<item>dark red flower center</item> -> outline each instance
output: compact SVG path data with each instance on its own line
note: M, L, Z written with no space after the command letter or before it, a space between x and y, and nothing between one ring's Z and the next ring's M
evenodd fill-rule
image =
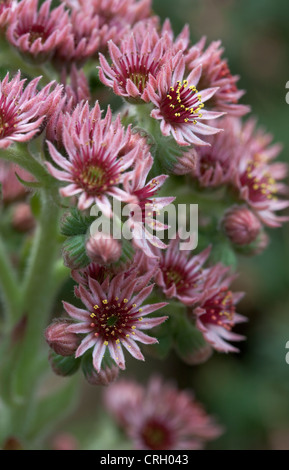
M82 171L80 175L80 179L85 188L88 192L95 191L95 189L104 186L106 182L106 175L104 169L96 165L92 165L85 167Z
M211 153L207 153L200 156L198 164L200 175L203 176L207 173L208 170L213 169L215 168L216 164L217 161L214 158Z
M35 41L40 38L42 43L43 44L47 39L51 33L51 28L47 28L47 27L40 23L26 24L23 22L18 24L17 30L16 28L15 32L15 36L18 38L24 35L30 34L28 39L29 43L29 46L32 46Z
M44 26L40 24L35 24L30 28L29 35L29 45L31 46L37 39L41 39L42 44L45 42L49 34L47 32Z
M13 106L11 102L7 102L7 100L3 93L0 99L0 138L2 138L6 137L10 135L15 131L15 127L17 120L17 110L15 106Z
M273 199L276 192L276 182L268 172L262 170L262 165L257 162L251 161L248 165L245 171L241 176L240 181L243 186L247 186L249 190L249 197L252 202L260 202Z
M221 63L217 76L217 80L222 79L227 79L228 83L227 85L222 91L226 93L234 93L238 90L235 84L234 78L233 78L227 63L225 60L219 60L219 63Z
M138 314L134 313L132 315L131 311L136 308L136 304L130 305L128 307L129 300L124 298L121 302L117 296L114 299L109 301L105 299L103 300L101 305L97 305L93 306L94 312L90 314L91 322L90 326L94 331L96 337L101 337L106 342L113 339L118 344L122 338L129 337L130 335L134 335L134 331L136 328L136 320L138 321L142 318L136 318ZM141 312L140 308L137 313Z
M219 64L219 68L215 74L214 79L214 83L210 80L211 72L210 73L211 64L203 67L202 75L198 85L200 89L204 89L212 87L216 83L220 81L220 80L224 80L223 84L219 90L206 102L207 106L211 108L217 105L217 101L219 92L220 90L222 94L232 94L232 95L238 91L235 83L235 79L232 75L226 61L219 58L215 63L216 68ZM237 103L237 99L230 97L230 102Z
M122 88L125 93L126 91L126 83L129 78L138 89L141 95L145 88L150 75L150 74L156 77L160 67L160 62L155 60L151 60L149 53L141 54L132 52L131 54L125 54L118 59L118 68L112 66L119 84Z
M71 273L78 278L82 278L81 279L80 283L88 288L89 284L89 278L96 280L100 283L102 283L105 279L105 278L108 273L106 267L100 265L94 262L91 262L87 267L82 270L76 270Z
M73 174L75 183L81 187L86 193L92 196L100 196L106 192L109 188L118 182L121 171L121 160L116 160L115 162L108 164L104 162L101 155L94 155L94 149L89 145L92 143L87 143L87 150L81 150L74 160L74 165Z
M232 329L235 309L232 292L225 287L220 289L220 290L217 294L213 296L204 303L203 307L207 312L203 315L202 315L201 319L204 324L209 323L221 326L228 330Z
M194 86L188 86L188 82L185 80L182 82L178 82L177 85L171 87L167 94L163 98L160 105L160 110L165 120L173 125L187 123L194 124L198 123L196 119L202 117L200 111L204 106L201 100L201 95Z
M184 276L185 272L181 272L176 268L170 268L162 267L164 278L165 283L168 288L172 286L174 284L177 288L178 289L182 288L185 284L188 287L189 285L185 283Z
M156 418L152 418L146 422L141 432L141 437L146 447L152 450L162 450L171 449L173 445L173 441L172 434L171 430L162 422Z
M168 290L173 284L177 290L179 294L185 293L188 289L192 289L197 287L198 281L201 275L201 269L195 270L193 266L190 270L186 269L187 259L181 259L181 255L179 255L180 259L175 261L174 264L166 265L165 260L159 264L162 271L165 284Z

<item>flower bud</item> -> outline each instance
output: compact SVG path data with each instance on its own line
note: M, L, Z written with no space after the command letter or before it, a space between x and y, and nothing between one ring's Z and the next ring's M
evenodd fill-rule
M2 195L3 202L6 204L12 203L19 200L24 199L28 192L28 188L23 185L17 177L16 175L24 181L29 182L34 182L34 179L31 174L17 165L13 163L4 161L0 161L0 180Z
M11 436L7 438L3 445L3 446L1 450L24 450L22 444L16 437L12 436Z
M238 252L239 250L243 255L252 256L260 255L268 246L270 242L270 238L266 232L262 231L258 236L254 242L249 245L244 246L239 248Z
M223 220L223 228L225 233L232 243L239 245L247 245L255 241L258 236L260 232L262 227L261 223L257 217L248 208L241 206L234 206L225 213Z
M86 244L86 252L89 258L93 261L99 264L109 264L117 261L120 257L122 252L120 243L116 240L111 237L113 236L103 233L98 232L89 238Z
M211 356L213 352L213 351L212 347L208 344L199 349L192 352L188 354L184 357L184 355L182 358L185 363L189 365L196 365L201 364L207 361Z
M198 159L198 155L195 149L190 149L189 151L185 152L184 152L183 156L179 158L173 169L172 173L178 175L184 175L190 173L194 170L196 169Z
M56 354L63 356L70 356L74 354L80 343L80 339L78 335L74 333L67 331L67 327L72 323L68 320L63 319L61 320L56 320L48 326L45 332L45 337L47 342Z
M262 253L263 253L268 246L270 242L270 239L267 233L263 232L258 236L258 237L255 242L253 247L252 248L252 254L254 255L258 255Z
M21 203L17 204L13 212L12 221L12 225L14 229L20 232L28 232L34 228L35 226L35 219L33 215L29 204L22 202L24 203Z
M88 354L84 356L82 363L82 369L85 377L88 382L92 385L108 386L108 385L116 380L119 374L119 368L112 359L106 356L103 358L101 371L97 372L93 366L91 354Z
M92 385L97 385L108 386L108 385L116 380L119 374L119 368L115 365L110 368L108 367L104 369L102 369L98 374L94 369L91 374L86 375L86 378L88 382Z
M55 436L53 440L53 450L77 450L79 446L79 444L75 436L69 433L60 433Z

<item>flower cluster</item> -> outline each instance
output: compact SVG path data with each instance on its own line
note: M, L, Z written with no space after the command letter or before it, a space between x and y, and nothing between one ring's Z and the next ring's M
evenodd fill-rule
M286 209L289 205L287 187L282 181L287 175L288 169L285 163L274 161L282 149L281 145L272 143L273 137L264 130L259 128L254 117L243 122L237 117L226 116L220 120L220 126L224 129L222 133L209 137L210 147L200 147L197 151L198 156L196 166L190 173L192 178L200 187L214 189L225 187L234 199L234 205L224 212L223 223L224 231L234 245L248 245L259 240L264 233L263 227L279 227L283 223L289 220L287 215L279 215L278 211Z
M240 101L245 92L237 88L238 76L231 73L220 40L207 45L205 37L192 45L188 25L175 37L169 18L163 22L152 11L151 0L44 0L0 1L1 39L17 62L13 77L9 71L0 82L0 180L5 220L11 221L9 205L13 206L12 229L31 235L23 252L29 251L37 266L45 266L38 257L46 242L51 248L45 210L62 212L59 237L53 232L59 258L56 265L52 254L47 276L54 273L57 280L69 277L74 286L72 298L65 301L45 331L52 370L61 376L72 375L80 366L89 384L109 386L104 398L107 408L138 449L199 449L220 435L221 430L190 394L154 377L146 389L134 383L116 379L126 367L125 349L137 360L144 361L146 352L162 358L171 351L191 365L206 361L214 350L227 353L240 351L232 343L246 339L237 328L248 319L235 309L242 296L231 261L240 253L260 254L269 242L265 227L278 227L289 220L287 214L277 214L289 206L288 189L283 181L288 173L286 164L275 161L282 149L265 130L258 128L255 118L243 118L251 109ZM189 224L180 215L179 203L199 203L201 244L192 250L182 237ZM21 284L21 294L28 306L35 274ZM54 296L57 287L46 278L41 284L50 286ZM37 223L40 227L34 240L32 231ZM173 221L169 216L170 210L176 214ZM25 271L20 261L20 275ZM21 199L22 206L12 205ZM35 331L30 324L26 331ZM8 281L18 277L10 274ZM52 297L46 304L54 305Z
M119 368L124 369L123 345L138 359L144 359L133 339L149 344L157 341L140 332L144 328L160 325L166 317L155 318L141 323L142 316L166 305L164 301L143 307L142 302L156 290L162 301L174 299L185 309L187 318L202 334L208 344L219 351L237 351L228 341L242 340L242 336L232 332L232 327L246 319L234 311L241 294L231 292L230 285L234 278L229 269L222 264L209 262L213 247L209 246L195 255L180 249L179 235L165 241L164 233L171 227L157 217L177 199L165 190L169 176L165 160L173 154L171 172L177 175L188 174L188 181L199 191L227 188L235 203L224 207L223 217L219 228L234 246L244 247L253 245L256 253L265 245L263 225L276 226L287 220L287 216L277 216L275 212L288 206L288 201L276 196L286 194L286 187L281 181L286 175L286 165L272 162L280 151L280 146L271 144L272 137L256 127L256 120L250 119L243 123L241 117L251 109L238 102L245 92L237 89L238 77L231 74L220 42L216 41L206 47L204 37L196 44L190 44L190 33L187 25L176 38L168 19L161 25L159 18L152 15L150 0L120 0L66 1L55 7L47 0L40 6L38 0L22 0L16 4L9 2L1 8L10 12L5 16L6 38L26 59L38 64L48 61L60 74L59 85L52 81L40 89L40 77L35 77L25 88L19 72L11 80L8 74L1 83L1 147L6 148L14 142L26 142L42 132L47 146L45 168L59 184L59 194L79 209L78 227L71 229L63 254L77 284L75 291L85 309L64 302L65 310L71 318L61 325L64 331L82 338L77 348L71 347L76 359L92 349L93 367L99 373L102 369L102 360L108 353ZM99 58L98 76L103 85L125 100L124 108L114 115L109 105L104 113L100 100L94 98L82 66L92 59L94 67ZM89 224L83 221L92 216L95 205L110 223L115 221L131 235L129 241L98 231L89 233ZM53 348L53 333L59 348L58 322L49 333L49 344ZM125 211L116 215L115 199ZM137 260L143 263L142 273Z
M206 265L211 250L211 246L194 256L188 251L180 251L180 240L176 239L171 241L166 251L159 254L155 278L157 284L168 299L175 298L188 307L188 315L190 319L202 333L206 341L215 349L222 352L239 352L236 348L230 345L227 341L239 341L245 338L231 331L236 324L247 321L245 317L236 312L235 306L242 297L244 293L233 293L229 287L236 277L230 273L230 269L220 263L213 265Z

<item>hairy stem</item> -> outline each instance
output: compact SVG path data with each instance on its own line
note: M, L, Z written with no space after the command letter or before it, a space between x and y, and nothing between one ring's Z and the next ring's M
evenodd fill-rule
M43 334L49 318L53 305L55 292L53 276L53 272L59 249L57 241L59 217L59 209L55 204L51 192L47 189L42 189L41 194L42 205L38 228L37 229L34 242L22 288L22 315L26 315L27 321L24 337L19 348L19 356L16 362L14 369L11 386L11 392L15 405L19 404L18 416L28 411L31 407L40 373L39 366L42 361L44 344L43 339ZM27 424L28 416L23 416L21 425L25 428Z
M15 319L19 310L20 304L20 294L17 281L16 274L13 268L7 255L6 247L0 237L0 288L5 309L5 327L9 330Z
M29 153L26 143L18 143L6 150L2 149L0 157L6 160L19 166L33 175L39 184L39 186L46 186L48 187L55 186L55 179L50 175L42 164L35 158Z

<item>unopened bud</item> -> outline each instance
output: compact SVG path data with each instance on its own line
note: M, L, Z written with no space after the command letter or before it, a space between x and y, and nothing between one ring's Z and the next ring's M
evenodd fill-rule
M223 228L225 233L232 243L239 245L248 245L256 240L261 231L262 227L260 220L256 216L256 215L247 208L242 206L235 206L228 210L225 214L223 220Z
M213 352L213 351L212 347L208 344L199 349L194 351L187 355L182 357L183 360L186 364L191 365L196 365L201 364L207 361L211 356Z
M98 373L93 366L91 354L88 354L84 356L82 363L82 368L84 375L86 379L91 385L102 386L107 386L116 380L119 374L119 368L111 358L106 356L103 359L101 369Z
M179 175L183 175L191 173L192 171L196 169L198 159L198 155L195 149L190 149L190 150L184 153L182 157L179 158L173 169L173 174Z
M91 261L93 261L99 264L109 264L117 261L120 257L122 252L120 243L116 240L111 237L113 236L103 233L98 232L89 238L86 244L86 252Z
M24 181L29 182L33 182L34 178L28 172L17 165L9 162L0 161L0 180L3 203L7 204L22 199L26 196L28 192L28 188L23 185L19 180L16 175Z
M22 445L18 439L13 436L9 437L8 437L4 443L2 449L0 450L24 450L24 449Z
M261 232L255 241L249 245L245 247L244 248L241 252L245 255L254 256L259 255L268 247L270 240L269 236L265 232Z
M262 253L268 246L270 242L270 239L268 235L264 232L262 232L258 237L253 245L252 250L252 254L254 255L258 255Z
M92 372L90 375L86 375L86 378L88 382L92 385L108 386L108 385L116 380L119 374L119 368L115 365L110 368L101 369L99 373L96 371Z
M53 450L77 450L79 446L79 444L75 436L69 433L60 433L55 436L53 440Z
M20 232L28 232L34 228L35 226L35 219L33 215L29 204L25 203L21 203L17 204L13 212L12 221L12 225L14 229Z
M45 333L45 337L47 342L53 351L57 354L63 356L70 356L74 354L80 343L80 339L78 335L67 330L68 326L72 323L68 320L63 319L61 320L56 320L47 327Z

